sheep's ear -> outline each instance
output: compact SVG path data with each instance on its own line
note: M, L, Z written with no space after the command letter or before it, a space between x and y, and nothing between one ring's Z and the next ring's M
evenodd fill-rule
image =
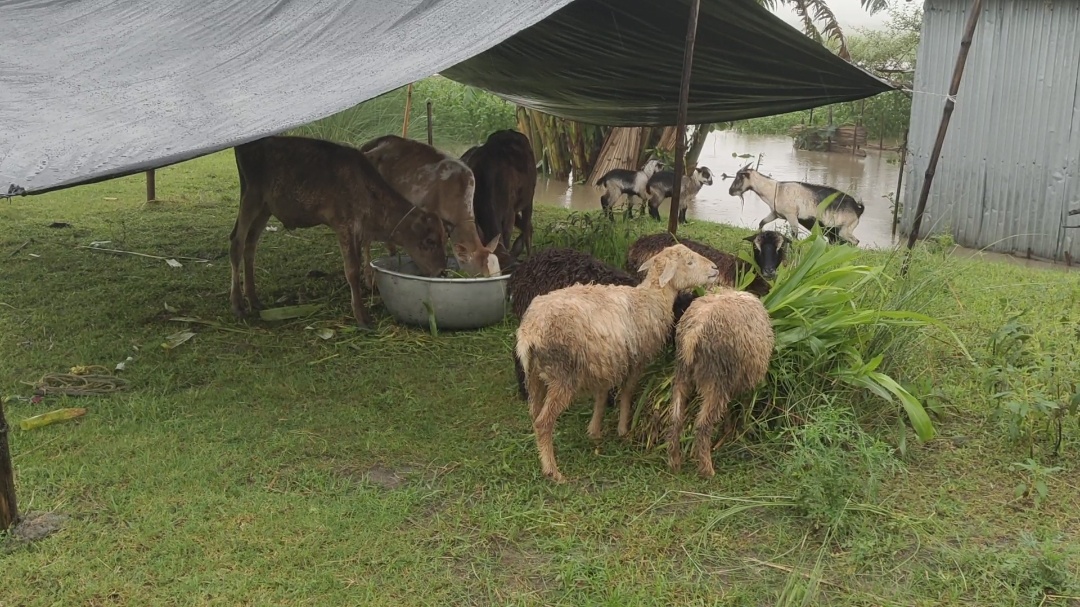
M650 269L655 259L655 255L649 257L642 263L638 269L638 272L644 273L648 271L649 267Z
M498 245L499 241L501 237L501 234L497 234L487 245L485 248L490 252L494 252Z
M751 235L741 239L748 242L753 242L757 235L758 234L753 234Z
M668 260L666 265L659 279L659 286L662 287L666 286L673 278L678 264L678 260Z

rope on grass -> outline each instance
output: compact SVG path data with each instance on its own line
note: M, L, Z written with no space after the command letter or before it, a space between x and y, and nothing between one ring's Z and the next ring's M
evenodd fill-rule
M41 396L52 395L85 396L93 396L110 394L127 389L128 381L110 374L108 369L101 366L92 365L72 367L71 373L52 373L44 375L35 385L35 392Z

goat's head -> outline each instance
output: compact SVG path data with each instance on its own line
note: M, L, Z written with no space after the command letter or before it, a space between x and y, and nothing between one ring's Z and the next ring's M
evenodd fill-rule
M442 221L437 215L415 207L402 221L398 229L395 240L399 242L425 276L434 277L441 273L447 266L446 246L447 234Z
M751 174L756 170L749 168L752 163L748 163L739 169L739 170L734 176L732 184L729 189L729 195L734 196L742 196L746 191L750 189L750 182Z
M774 279L779 267L784 261L787 247L791 241L787 236L772 230L764 230L743 239L752 243L754 259L760 270L762 277L768 280Z
M713 185L713 176L710 170L707 167L701 166L694 169L693 178L704 185Z
M660 160L653 158L646 163L642 169L642 172L648 177L650 177L663 169L663 164Z
M681 244L675 244L662 250L642 263L637 272L647 273L643 282L680 291L699 286L716 284L719 277L719 270L712 261Z

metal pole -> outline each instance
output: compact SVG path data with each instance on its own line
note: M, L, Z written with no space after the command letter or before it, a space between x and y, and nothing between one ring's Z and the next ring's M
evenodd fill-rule
M146 171L146 197L148 202L151 201L156 200L156 182L155 169Z
M921 189L910 233L907 242L907 249L912 249L920 231L924 212L931 186L942 150L944 141L955 105L954 99L958 91L975 30L980 17L983 0L974 0L971 10L968 17L955 66L948 96L945 102L942 118ZM910 253L902 266L902 272L906 274Z
M432 108L433 106L432 101L428 100L426 103L427 129L427 142L429 146L433 146L433 135Z
M908 138L908 129L905 129L903 144L900 150L901 158L900 157L899 171L896 190L894 197L894 207L892 225L892 236L895 236L898 222L899 204L907 152Z
M686 128L688 109L688 101L692 63L700 5L700 0L691 0L684 51L679 103L677 116L673 187L668 225L668 231L673 235L677 233L677 228L685 160L686 144Z

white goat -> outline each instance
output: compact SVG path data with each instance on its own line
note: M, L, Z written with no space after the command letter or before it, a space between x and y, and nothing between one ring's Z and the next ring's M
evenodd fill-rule
M864 206L851 196L832 187L793 181L778 181L765 176L747 164L737 172L728 194L742 198L746 191L754 191L770 208L772 212L759 223L759 230L772 221L783 217L789 224L796 236L799 224L809 230L819 221L823 227L823 233L833 244L840 238L858 247L859 241L853 234L864 211ZM823 211L821 216L817 217L817 207L832 194L839 194Z
M689 206L703 186L713 184L713 177L711 172L706 166L696 167L690 176L683 176L680 195L679 216L679 223L686 223L686 212ZM658 221L662 218L659 213L659 207L664 200L672 196L674 181L674 171L661 171L650 178L646 186L650 216Z
M642 212L644 212L646 197L646 186L650 178L658 171L662 169L662 164L657 159L650 159L641 170L635 171L624 169L612 169L602 176L594 185L602 187L605 191L600 200L604 213L609 216L613 215L611 209L614 204L623 194L627 194L627 217L633 217L634 196L642 199Z
M594 410L588 433L593 440L601 438L603 416L609 391L619 385L620 412L618 432L621 437L628 433L633 392L645 368L667 343L673 324L673 304L679 291L716 282L719 273L714 263L683 245L673 245L645 261L639 269L648 273L639 286L605 285L574 285L535 297L524 313L516 335L516 354L525 372L530 416L533 423L543 474L556 482L564 481L556 463L553 445L553 433L556 420L581 390L589 390L594 396Z

